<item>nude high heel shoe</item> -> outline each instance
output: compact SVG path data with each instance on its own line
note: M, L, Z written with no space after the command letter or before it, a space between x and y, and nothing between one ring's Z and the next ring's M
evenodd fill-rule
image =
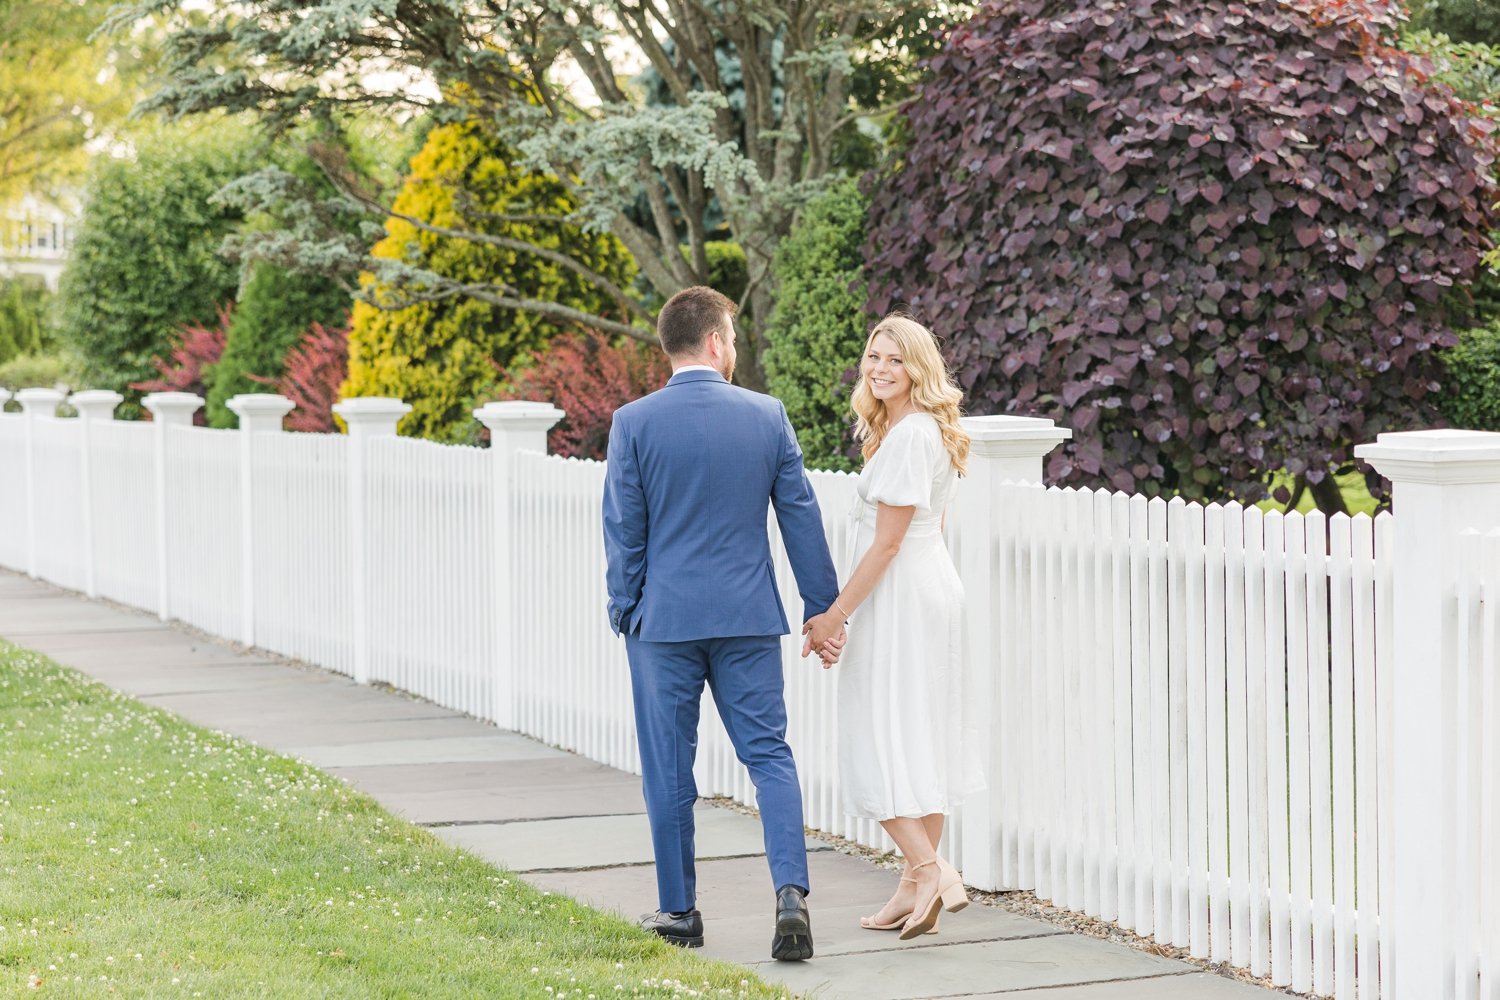
M864 929L878 931L884 931L899 930L911 916L911 910L886 923L876 923L872 917L860 917L860 926ZM938 925L936 920L932 927L927 930L925 934L934 934L938 932ZM904 875L900 877L900 881L915 884L917 880Z
M874 920L874 915L860 918L860 926L868 930L883 931L896 930L901 928L911 915L910 911L886 923L879 923ZM900 882L915 884L917 880L904 875L899 878Z
M945 886L942 872L939 869L939 883L936 890L927 900L919 902L901 929L899 936L900 940L910 940L925 933L936 924L943 907L943 897ZM937 864L936 859L916 865L912 868L913 874L923 868Z
M940 893L943 908L949 912L957 912L968 906L970 901L960 874L945 860L940 857L936 859L940 872Z

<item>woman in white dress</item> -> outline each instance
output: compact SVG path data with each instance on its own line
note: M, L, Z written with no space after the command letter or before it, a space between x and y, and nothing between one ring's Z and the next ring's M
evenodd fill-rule
M934 929L940 909L959 910L968 902L959 874L936 853L946 814L976 785L963 749L961 676L963 589L941 534L945 512L967 463L970 440L959 424L961 392L947 371L931 332L908 317L892 314L875 326L867 343L852 401L865 464L857 482L860 505L853 569L832 608L805 624L805 653L824 649L848 622L848 638L837 670L840 779L846 813L878 820L904 856L905 868L895 893L878 912L860 921L869 930L899 930L904 940Z

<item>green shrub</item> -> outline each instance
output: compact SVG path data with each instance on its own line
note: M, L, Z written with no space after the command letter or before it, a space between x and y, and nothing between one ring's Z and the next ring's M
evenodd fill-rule
M0 364L0 388L15 390L32 387L61 388L67 393L83 387L79 363L76 359L61 353L25 354L14 357Z
M81 223L62 282L61 341L81 357L90 387L126 390L129 384L153 376L153 357L170 353L172 337L184 323L212 321L218 306L233 299L238 285L238 268L217 253L224 238L239 221L237 212L210 203L213 193L247 169L251 144L243 130L230 123L215 128L190 132L180 129L166 130L141 140L136 160L106 158L92 179Z
M1461 333L1459 344L1443 354L1447 372L1440 404L1444 417L1455 427L1475 430L1500 431L1500 320L1488 326L1474 328Z
M0 364L20 355L40 353L50 346L51 334L48 324L47 310L52 297L45 286L17 278L0 281Z
M748 264L744 248L732 241L709 241L704 244L708 265L708 285L738 303L743 298L748 282ZM684 244L681 248L685 260L691 260L689 247Z
M857 367L868 328L862 267L862 251L868 202L852 180L843 181L809 205L797 225L779 246L773 263L780 289L767 331L768 345L764 360L769 391L784 402L810 468L854 470L848 396L852 383L847 375Z
M337 327L345 321L350 307L350 295L334 278L287 270L269 263L256 264L242 290L232 320L224 353L212 370L207 400L208 422L213 427L237 427L238 420L225 404L236 394L267 391L264 383L257 383L250 375L276 381L284 374L286 355L313 323Z
M400 397L414 407L403 428L413 435L447 441L466 441L474 435L471 407L496 381L495 365L506 366L519 354L540 349L565 326L538 314L463 296L421 300L421 288L410 282L394 289L367 275L363 280L366 301L356 302L351 319L349 377L342 390L344 396L379 395ZM475 121L438 126L430 132L395 203L395 213L433 225L507 237L550 249L566 249L570 256L622 286L633 280L634 263L618 240L554 220L569 210L570 198L559 180L512 166L513 153ZM372 252L442 276L483 285L497 281L511 287L516 298L562 303L586 312L616 314L612 301L583 278L533 254L494 244L435 234L394 216L387 223L387 235ZM538 221L517 221L498 218L504 213L536 217Z

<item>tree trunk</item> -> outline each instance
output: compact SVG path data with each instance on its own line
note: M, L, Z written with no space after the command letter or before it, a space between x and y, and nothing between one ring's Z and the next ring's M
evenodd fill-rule
M767 391L762 359L767 343L765 333L775 298L768 285L768 276L764 276L750 292L747 315L742 315L738 324L737 348L738 354L736 382L744 387L761 392ZM751 280L755 282L756 276L752 273Z
M1331 472L1316 483L1309 482L1308 486L1320 511L1328 515L1339 513L1348 514L1348 509L1340 488Z

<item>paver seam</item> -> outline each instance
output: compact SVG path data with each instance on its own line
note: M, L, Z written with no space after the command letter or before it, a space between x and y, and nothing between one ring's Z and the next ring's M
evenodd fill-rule
M1172 972L1136 977L1119 977L1111 979L1101 979L1010 989L1003 988L961 993L944 993L940 998L935 996L927 1000L960 1000L964 997L987 996L1010 993L1018 994L1027 993L1035 993L1040 994L1046 991L1083 988L1121 983L1136 985L1147 984L1153 981L1203 974L1203 970L1189 969L1178 972Z
M534 874L554 874L585 873L630 868L654 867L654 861L626 861L610 864L570 867L558 867L510 869L519 875ZM736 860L765 857L764 852L703 856L697 858L697 862Z
M27 638L32 639L50 637L60 638L85 635L93 636L100 635L144 633L174 631L169 625L163 623L134 628L72 629L60 632L53 630L36 632L14 631L6 631L6 638Z
M596 814L583 814L563 816L519 817L505 819L437 821L417 824L429 829L440 829L454 827L511 825L519 823L533 823L542 821L638 817L647 815L642 811ZM545 870L570 871L591 870L593 869L547 869ZM543 869L531 869L535 871L543 871ZM740 856L757 856L755 855L736 855ZM333 775L343 780L342 776Z
M1065 938L1075 936L1064 930L1059 929L1018 936L979 936L947 941L939 940L924 941L918 938L916 942L899 950L906 951L919 950L930 951L981 944L1008 943L1059 937ZM843 951L824 956L828 958L840 958L867 955L883 955L892 953L892 948L888 946L883 948L874 947ZM1103 983L1120 981L1129 982L1138 980L1127 977L1122 979L1089 981ZM1192 969L1177 973L1163 974L1172 976L1197 973L1201 970ZM772 965L766 962L756 962L757 965ZM953 994L959 996L976 994Z

